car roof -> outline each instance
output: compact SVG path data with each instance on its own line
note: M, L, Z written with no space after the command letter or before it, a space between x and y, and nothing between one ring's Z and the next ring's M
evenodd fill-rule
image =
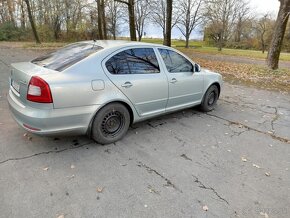
M78 43L83 43L94 44L103 47L104 49L117 47L130 46L143 46L141 45L148 46L158 46L165 47L164 45L158 44L149 43L141 42L132 41L120 40L92 40L88 41L83 41Z

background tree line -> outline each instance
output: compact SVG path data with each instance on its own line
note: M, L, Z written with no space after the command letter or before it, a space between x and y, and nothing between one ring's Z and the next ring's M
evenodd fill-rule
M127 25L129 29L131 40L136 40L141 41L144 36L146 27L149 23L153 23L162 30L163 40L164 44L170 46L172 28L177 28L185 39L185 46L189 48L189 43L190 37L193 31L200 31L204 36L204 40L208 45L215 46L221 51L223 47L247 49L259 49L263 52L269 49L270 45L277 42L273 42L272 36L279 37L278 44L283 45L280 49L290 52L290 25L287 23L290 11L290 0L279 0L281 4L279 13L281 26L275 24L276 17L268 13L259 15L250 8L248 0L127 0L52 0L48 1L44 0L0 0L0 40L32 40L33 35L38 44L41 41L72 41L88 39L116 39ZM280 30L279 34L274 32Z

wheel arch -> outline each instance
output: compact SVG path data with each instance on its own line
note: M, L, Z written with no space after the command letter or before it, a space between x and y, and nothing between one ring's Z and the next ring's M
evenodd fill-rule
M87 134L89 138L91 138L92 132L92 125L95 118L98 112L103 108L108 105L112 103L117 103L121 104L126 107L130 115L130 126L134 121L134 114L133 110L129 104L127 102L119 100L114 100L116 101L111 101L104 104L95 112L91 119L87 130Z
M210 87L214 85L217 86L218 90L219 94L218 92L218 98L220 96L221 88L221 84L219 82L215 81L215 82L209 84L206 88L203 95L201 103L202 101L203 103L205 95L207 91Z

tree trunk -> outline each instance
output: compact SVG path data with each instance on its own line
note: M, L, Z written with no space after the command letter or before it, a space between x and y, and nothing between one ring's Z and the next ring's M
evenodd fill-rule
M29 0L24 0L27 6L28 15L31 26L36 42L36 43L40 44L41 43L37 32L35 24L33 19L31 10Z
M189 38L190 36L187 32L185 39L186 37L186 43L185 48L189 48Z
M171 37L172 21L172 6L173 0L166 0L167 4L166 5L166 21L165 34L164 43L162 44L169 46L171 46Z
M104 0L101 0L101 9L102 15L101 13L102 20L103 36L106 41L107 38L107 31L106 20L105 11L105 7Z
M21 28L24 29L25 29L25 25L26 27L25 22L25 11L24 6L22 0L20 3L20 11L21 13L20 18Z
M14 2L10 0L7 0L8 12L9 12L10 20L14 27L16 24L14 17L14 13L13 13L15 9L14 8Z
M143 34L140 32L138 32L138 41L140 42L142 39Z
M270 47L267 58L267 64L269 68L274 70L278 68L279 60L282 44L286 29L287 23L289 18L290 10L290 0L279 0L280 2L280 6L278 16L276 22L272 39Z
M128 7L129 19L130 35L131 41L137 41L136 33L135 22L134 5L134 0L128 0Z
M101 0L97 0L97 5L98 15L97 19L98 23L98 31L99 39L102 40L104 39L103 32L102 16L102 11Z

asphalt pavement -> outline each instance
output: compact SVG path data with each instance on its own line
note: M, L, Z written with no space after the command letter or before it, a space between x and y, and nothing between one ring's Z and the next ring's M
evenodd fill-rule
M202 113L195 108L177 112L133 125L124 139L113 144L102 146L83 136L41 137L27 133L15 123L10 114L6 98L8 87L9 63L29 60L44 52L31 50L0 48L0 200L0 217L40 217L44 218L57 217L73 218L84 217L176 217L278 217L290 217L290 95L285 93L268 91L225 83L216 110L209 113Z

